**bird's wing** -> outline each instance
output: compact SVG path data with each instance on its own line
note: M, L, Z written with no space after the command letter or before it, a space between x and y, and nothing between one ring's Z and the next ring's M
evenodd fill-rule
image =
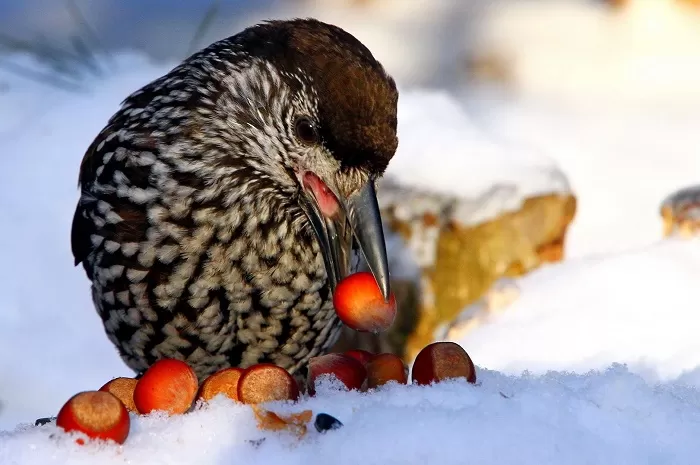
M92 192L92 186L97 176L97 169L99 166L100 149L111 132L109 125L97 136L87 150L83 157L80 167L78 185L81 190L80 195L76 209L74 213L71 230L71 247L74 258L74 263L76 266L85 260L89 254L93 251L93 247L90 236L94 233L95 226L94 221L90 219L88 215L89 205L97 201Z
M71 232L71 246L76 266L84 261L102 242L110 240L118 243L139 242L143 239L147 225L147 213L141 206L137 206L118 195L114 186L114 177L119 176L129 186L141 187L147 184L148 171L138 166L131 165L127 160L142 151L156 152L156 146L151 137L130 133L128 142L121 139L116 132L113 124L109 124L95 139L85 153L80 168L79 183L81 194L74 215ZM116 214L123 221L109 222L108 214ZM115 154L118 149L121 153L121 159L117 160ZM90 276L90 270L86 269Z
M93 248L90 242L90 232L92 227L92 223L85 215L85 211L78 205L75 211L72 223L71 234L71 243L72 253L74 257L74 264L76 266L83 262L92 250Z

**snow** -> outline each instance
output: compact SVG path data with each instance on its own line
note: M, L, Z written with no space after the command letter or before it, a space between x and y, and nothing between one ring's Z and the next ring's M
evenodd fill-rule
M579 372L604 369L614 362L623 363L652 382L673 380L683 377L686 382L700 381L700 342L696 336L700 320L697 310L700 293L696 284L700 273L700 239L687 240L667 239L642 248L614 254L570 260L536 270L514 283L519 292L516 299L484 317L477 327L453 339L469 349L469 354L483 366L506 373L517 374L524 370L534 373L543 373L549 370L572 370Z
M660 208L665 198L679 189L700 184L700 163L697 128L700 123L697 107L690 103L686 108L666 109L653 107L644 109L615 105L605 105L598 109L548 105L530 98L514 100L477 97L469 103L471 113L476 114L485 131L501 135L507 141L518 141L528 147L535 147L552 158L566 175L577 200L576 218L567 235L566 255L572 258L642 247L659 238L662 231Z
M75 205L78 197L77 174L82 155L124 96L165 70L146 66L139 57L124 56L121 65L126 71L117 79L103 81L92 93L77 97L18 79L12 82L13 91L1 96L0 125L0 221L0 253L9 265L0 268L0 280L3 291L0 295L0 414L0 429L11 428L15 423L53 414L62 402L84 386L99 387L113 376L134 375L120 360L104 334L101 322L92 306L88 283L79 268L74 268L70 247L70 228Z
M318 393L316 397L292 405L274 404L270 408L282 413L300 412L305 409L332 414L345 425L340 429L319 435L313 428L300 440L289 433L264 432L257 429L251 409L219 397L211 405L188 414L167 419L156 414L140 418L132 417L132 430L124 446L75 446L69 436L50 425L38 428L30 428L0 437L0 463L7 464L102 464L147 463L151 465L247 463L284 464L457 464L521 464L660 463L691 464L700 450L700 444L695 440L700 423L700 397L697 391L673 385L651 386L619 365L604 372L581 375L554 373L539 377L529 376L513 377L485 370L478 371L481 385L474 386L462 381L451 381L428 387L390 385L371 393L345 393L329 388ZM257 448L251 443L266 438Z
M467 225L485 222L505 212L519 209L526 198L553 193L568 193L570 189L566 177L555 164L554 160L535 150L522 146L516 152L500 139L486 132L451 95L443 91L410 91L401 93L398 116L399 148L386 173L386 179L401 185L443 196L446 200L461 199L453 218L461 224ZM440 209L440 203L433 205L418 203L414 207L421 210ZM400 202L405 209L408 202Z
M495 310L458 339L478 366L478 385L450 382L428 387L394 385L366 394L321 390L317 396L292 405L273 404L273 410L326 412L338 417L346 426L320 436L312 429L301 441L287 434L259 431L250 408L219 399L210 406L170 419L158 416L136 417L126 445L77 447L53 425L30 426L36 418L54 415L69 397L82 390L95 389L114 376L131 376L102 331L82 270L73 267L68 238L76 195L77 168L85 149L126 94L169 69L133 54L120 54L112 74L82 94L70 94L11 76L0 76L0 184L0 254L5 261L0 280L0 431L0 464L69 463L427 463L570 464L611 463L695 463L700 447L700 349L697 339L697 283L700 278L700 240L661 239L660 205L673 192L699 182L697 90L692 32L680 23L695 21L669 12L662 22L664 43L647 62L642 59L655 42L634 40L644 22L639 9L605 20L598 9L569 1L571 22L560 11L554 32L544 27L531 2L513 15L495 5L493 20L474 34L512 33L492 40L502 46L520 42L526 52L515 61L518 96L477 90L465 94L403 86L399 112L400 147L387 175L402 184L467 199L466 221L481 221L504 209L515 208L525 195L571 190L578 198L578 214L567 237L566 260L509 283L518 290L494 301ZM401 78L398 83L430 81L427 72L440 74L458 66L461 49L432 54L452 34L443 21L453 14L456 26L464 25L458 2L442 1L421 19L414 14L422 2L377 2L351 16L327 1L319 10L362 31L358 34ZM567 49L598 27L606 31L593 45L585 42L582 65L562 77ZM654 82L629 80L630 73L664 56L670 71ZM413 276L416 266L400 255L392 265ZM618 44L606 55L602 43ZM266 437L259 447L248 441Z

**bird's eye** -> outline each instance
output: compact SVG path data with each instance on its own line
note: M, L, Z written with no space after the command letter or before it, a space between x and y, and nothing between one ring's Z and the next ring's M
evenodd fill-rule
M296 120L295 125L295 129L296 135L300 141L306 144L316 144L319 140L319 136L317 127L314 124L308 117L301 117Z

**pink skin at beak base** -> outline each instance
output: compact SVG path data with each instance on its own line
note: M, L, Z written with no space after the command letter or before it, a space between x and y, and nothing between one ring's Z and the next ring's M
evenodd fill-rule
M302 181L305 189L310 190L313 194L323 215L328 218L332 218L337 215L340 208L339 201L333 193L327 186L318 176L311 172L306 172L303 174Z

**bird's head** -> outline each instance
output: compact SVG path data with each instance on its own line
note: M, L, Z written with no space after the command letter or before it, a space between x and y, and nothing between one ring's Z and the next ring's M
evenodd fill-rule
M244 63L224 80L225 91L215 107L227 116L219 120L224 130L244 145L248 162L256 171L257 177L269 180L276 194L294 198L308 220L319 242L332 288L348 273L353 237L361 250L386 299L390 291L386 249L375 189L376 180L383 174L397 147L397 109L398 93L393 80L365 46L343 29L314 20L269 21L250 28L231 38L228 47L231 57L245 56ZM207 57L206 48L200 56Z

